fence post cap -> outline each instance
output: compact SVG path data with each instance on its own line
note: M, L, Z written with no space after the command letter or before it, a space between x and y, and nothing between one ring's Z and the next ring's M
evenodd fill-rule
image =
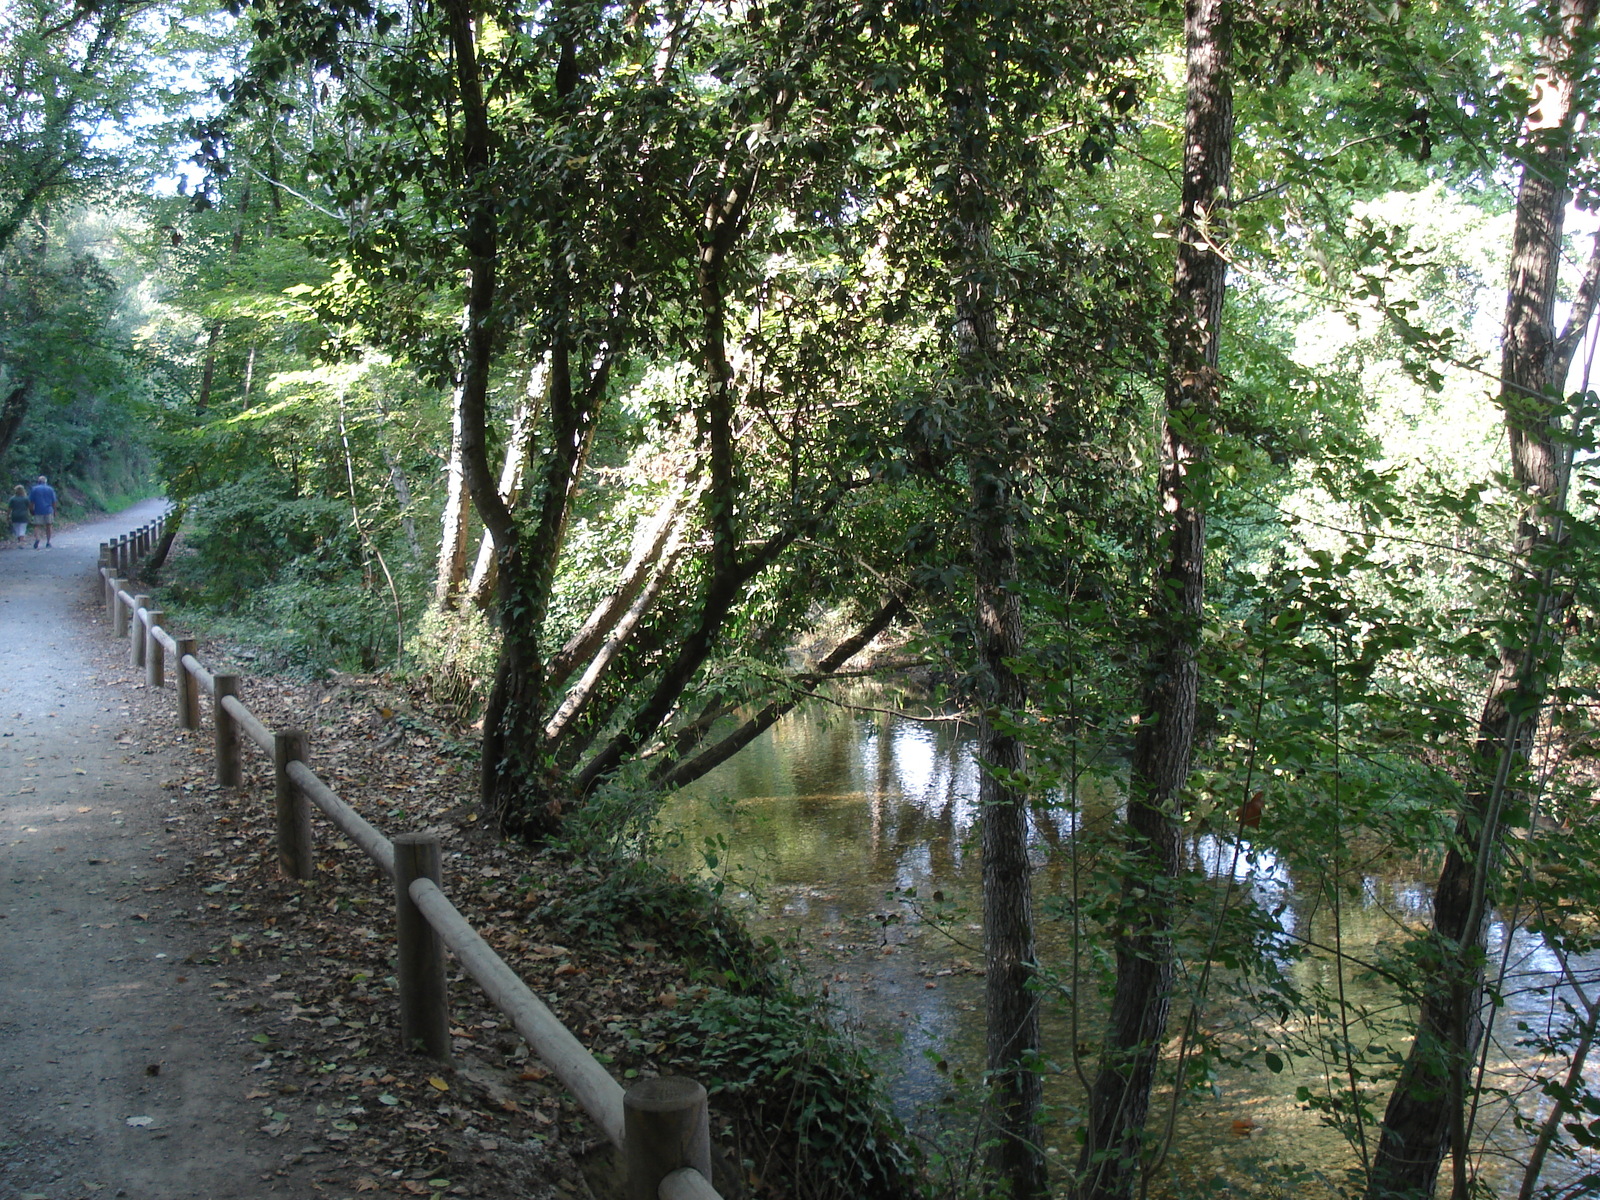
M624 1108L653 1113L671 1111L702 1102L706 1097L705 1087L696 1080L683 1076L662 1076L639 1080L630 1085L624 1093Z

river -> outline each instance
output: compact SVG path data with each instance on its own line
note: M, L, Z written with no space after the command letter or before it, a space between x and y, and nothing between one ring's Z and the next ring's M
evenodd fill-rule
M835 1003L842 1018L877 1054L895 1106L916 1133L930 1137L952 1121L953 1079L977 1077L983 1042L979 865L973 826L977 780L969 739L958 724L881 712L854 713L818 704L795 712L723 767L674 797L663 814L669 856L684 870L720 874L758 932L778 935ZM1310 955L1290 968L1299 987L1343 998L1358 1017L1347 1025L1298 1018L1279 1026L1222 993L1249 991L1249 980L1218 977L1200 1028L1234 1047L1292 1044L1306 1053L1274 1055L1281 1072L1268 1069L1265 1056L1215 1070L1208 1093L1186 1099L1172 1118L1174 1142L1164 1175L1170 1195L1211 1178L1244 1195L1341 1195L1340 1183L1361 1166L1362 1150L1295 1097L1301 1086L1322 1093L1343 1069L1319 1050L1347 1037L1363 1046L1381 1038L1403 1052L1404 1011L1369 975L1347 965L1341 974L1331 955ZM1190 852L1229 903L1252 902L1273 914L1285 938L1332 945L1337 935L1350 956L1362 959L1428 919L1428 889L1418 871L1393 862L1359 875L1359 901L1333 908L1324 889L1303 889L1269 851L1205 834L1191 839ZM1041 806L1032 814L1040 959L1062 977L1045 1015L1045 1054L1058 1068L1047 1080L1047 1151L1064 1164L1074 1152L1070 1138L1093 1057L1073 1053L1094 1040L1057 997L1071 989L1074 939L1060 898L1074 894L1074 835L1080 824L1109 819L1119 797L1118 767L1109 761L1081 781L1079 807ZM1534 1061L1518 1022L1541 1030L1556 1018L1560 965L1541 939L1496 922L1490 931L1493 962L1505 961L1516 987L1496 1027L1488 1063L1503 1085L1522 1093ZM1511 1189L1530 1137L1515 1130L1503 1103L1480 1115L1489 1180ZM1170 1092L1158 1098L1152 1118L1169 1120ZM1546 1180L1582 1174L1579 1167L1547 1169ZM1591 978L1600 974L1596 961L1575 964Z

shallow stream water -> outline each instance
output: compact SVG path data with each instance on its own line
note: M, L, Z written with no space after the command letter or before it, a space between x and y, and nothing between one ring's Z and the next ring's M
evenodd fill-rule
M979 866L974 830L977 777L968 738L954 722L913 720L887 712L848 714L818 705L795 713L717 771L672 799L663 818L679 844L669 852L684 870L708 872L708 855L757 930L792 942L794 954L837 1004L845 1020L882 1056L882 1069L899 1113L921 1137L962 1124L940 1104L981 1071L983 1039ZM1261 1195L1284 1195L1283 1167L1298 1164L1326 1177L1306 1194L1335 1194L1338 1180L1361 1164L1363 1151L1295 1098L1300 1086L1323 1092L1339 1069L1314 1055L1281 1058L1286 1069L1274 1073L1259 1056L1249 1067L1218 1070L1207 1099L1184 1101L1173 1118L1172 1169L1191 1182L1210 1177ZM1265 851L1227 837L1195 836L1189 852L1222 892L1272 911L1285 936L1331 946L1337 937L1351 955L1361 959L1428 919L1428 889L1421 879L1393 866L1360 875L1361 902L1335 910ZM1080 786L1078 806L1041 807L1032 814L1040 960L1071 987L1072 931L1055 900L1073 893L1073 837L1080 824L1109 819L1118 798L1118 765L1107 761ZM1516 1048L1519 1021L1541 1029L1552 1019L1559 964L1541 940L1495 923L1490 936L1494 962L1504 957L1517 989L1498 1023L1488 1062L1510 1088L1522 1087L1531 1053ZM1051 1000L1045 1007L1045 1054L1058 1068L1047 1080L1049 1150L1061 1164L1071 1161L1075 1112L1095 1062L1073 1050L1093 1043L1092 1031L1074 1027L1066 1005ZM1384 1019L1405 1019L1399 1003L1354 967L1337 973L1330 956L1311 955L1292 967L1297 984L1338 994L1373 1017L1346 1027L1302 1022L1289 1031L1305 1046L1348 1035L1360 1043L1385 1034ZM1217 1036L1258 1043L1280 1035L1245 1005L1219 1000L1208 1007L1201 1028ZM1479 1117L1492 1146L1519 1159L1532 1138L1514 1129L1503 1104ZM1515 1177L1509 1163L1485 1168L1502 1192ZM1169 1094L1153 1105L1152 1120L1168 1121ZM1598 962L1576 964L1593 977ZM1079 956L1110 950L1090 945Z

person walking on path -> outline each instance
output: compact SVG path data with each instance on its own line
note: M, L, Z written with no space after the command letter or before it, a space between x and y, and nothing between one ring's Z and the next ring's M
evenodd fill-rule
M35 524L43 526L45 548L52 548L53 515L57 502L56 492L50 487L46 476L41 474L29 494L29 498ZM34 548L39 549L39 538L37 529L35 530Z
M18 484L9 498L9 514L17 547L21 549L27 533L32 506L27 491L22 484Z

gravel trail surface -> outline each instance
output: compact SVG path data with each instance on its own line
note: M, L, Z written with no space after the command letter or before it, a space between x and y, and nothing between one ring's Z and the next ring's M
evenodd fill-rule
M261 1135L261 1101L249 1098L259 1053L247 1029L211 998L211 971L188 961L203 952L209 934L175 885L183 849L163 825L171 798L161 785L173 770L171 751L146 743L151 719L98 606L93 575L99 543L154 518L161 504L151 500L101 522L56 532L54 548L0 550L0 1200L72 1200L83 1196L221 1200L318 1193L292 1148Z

